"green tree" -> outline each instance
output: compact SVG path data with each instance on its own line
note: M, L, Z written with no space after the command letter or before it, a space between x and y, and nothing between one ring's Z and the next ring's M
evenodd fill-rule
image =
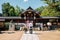
M13 6L10 6L9 12L9 16L17 16L15 14L15 10Z
M10 5L9 3L3 3L2 6L2 10L3 16L8 16L9 15L9 11Z
M23 9L18 6L16 6L15 11L16 16L20 16L21 12L25 10Z
M3 3L2 6L2 10L3 16L18 16L19 14L20 11L21 13L21 9L17 6L15 7L17 8L15 8L8 3Z
M48 9L45 8L41 13L40 17L41 16L49 16L49 12Z
M49 15L52 16L60 16L60 0L42 0L47 4L48 4L47 10L48 8L49 11Z
M20 7L18 6L16 6L15 11L16 16L19 16L19 14L21 11L20 12Z
M43 12L41 11L45 8L43 6L41 7L39 7L35 9L36 11L41 12Z

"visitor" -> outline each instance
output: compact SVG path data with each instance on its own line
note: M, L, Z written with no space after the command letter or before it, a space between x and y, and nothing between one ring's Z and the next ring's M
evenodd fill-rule
M32 33L33 29L32 31L33 27L33 22L32 20L29 24L29 30L32 35Z
M43 25L43 30L45 31L46 24Z
M52 26L51 22L47 22L48 30L50 30L51 24Z
M25 33L27 33L29 25L29 21L28 19L25 23L24 28Z
M40 27L43 32L43 23L40 23Z
M25 24L26 24L27 29L29 30L29 20L27 20Z
M27 31L27 27L25 23L24 28L25 33L27 33L28 29Z

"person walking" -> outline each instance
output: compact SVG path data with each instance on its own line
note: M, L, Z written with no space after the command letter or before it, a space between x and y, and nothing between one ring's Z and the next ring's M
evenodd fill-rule
M25 33L27 33L28 29L27 31L27 28L25 23L24 28Z
M29 30L32 35L33 27L33 22L32 20L29 24Z
M52 26L51 22L47 22L48 30L50 30L51 24Z
M40 23L41 30L43 31L43 23Z
M29 26L29 21L28 19L25 23L24 28L25 33L27 33Z

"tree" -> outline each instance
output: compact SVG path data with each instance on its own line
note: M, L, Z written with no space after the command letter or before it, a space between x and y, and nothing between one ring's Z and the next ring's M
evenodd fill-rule
M9 16L17 16L15 14L15 10L13 6L10 6L9 11Z
M16 15L19 15L20 9L18 6L16 6L15 11Z
M16 16L19 16L19 14L21 11L20 7L18 6L16 6L15 11Z
M43 0L44 2L48 4L48 8L47 8L49 11L49 15L52 16L60 16L60 0Z
M2 10L3 16L18 16L19 14L20 11L21 13L21 9L17 6L15 7L17 8L15 8L8 3L3 3L2 6Z
M48 9L45 8L41 13L40 17L41 16L49 16L49 12Z
M43 12L41 11L45 8L43 6L41 7L39 7L35 9L36 11L41 12Z
M21 12L25 10L23 9L18 6L16 6L15 11L16 16L20 16Z
M3 3L2 6L2 10L3 16L8 16L9 15L9 11L10 5L9 3Z

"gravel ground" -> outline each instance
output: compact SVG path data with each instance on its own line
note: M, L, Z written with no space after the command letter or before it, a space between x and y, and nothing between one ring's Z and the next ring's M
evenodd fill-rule
M60 31L35 31L37 32L33 34L36 34L38 36L39 40L60 40ZM20 40L22 38L22 34L25 32L22 31L3 31L1 35L0 33L0 40Z
M60 31L37 31L36 33L38 36L40 40L60 40Z
M20 40L21 37L23 33L22 31L3 31L1 35L0 33L0 40Z

